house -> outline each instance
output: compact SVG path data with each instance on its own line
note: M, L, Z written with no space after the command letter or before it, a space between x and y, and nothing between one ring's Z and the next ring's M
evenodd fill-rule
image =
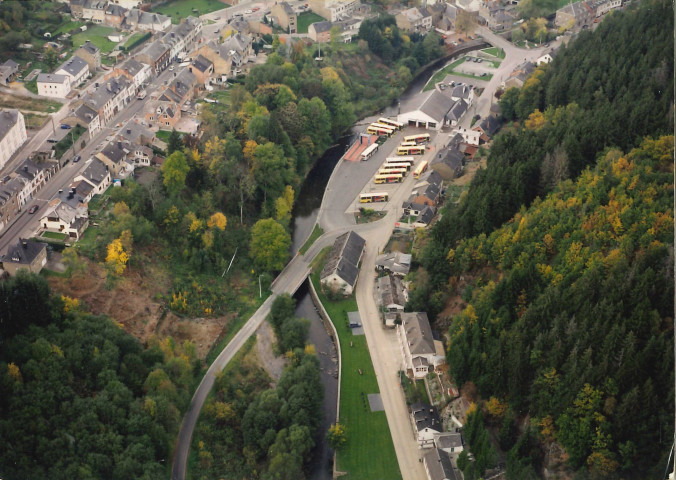
M99 48L95 45L89 41L84 44L74 52L74 55L84 60L88 64L89 71L94 72L96 69L101 67L101 52Z
M100 118L98 112L87 105L83 103L74 110L71 111L62 121L62 123L70 125L72 127L78 125L88 130L88 132L91 139L101 128Z
M106 0L84 0L80 2L71 2L71 13L74 17L97 24L103 24L105 19L105 11L108 1Z
M75 182L80 181L84 181L90 184L92 187L91 195L89 199L95 195L103 193L111 183L111 176L109 167L99 159L94 158L89 161L89 164L81 174L77 175L74 179Z
M503 83L503 87L506 88L516 87L521 88L526 80L535 69L536 67L534 63L530 62L524 62L515 69Z
M377 279L376 285L377 303L383 311L392 312L403 312L408 298L407 293L403 285L400 277L391 275L386 275Z
M406 32L411 33L417 32L422 33L429 32L432 28L432 23L433 17L425 7L412 7L401 12L396 15L395 16L397 27Z
M18 74L18 64L12 60L10 58L0 66L0 85L7 85L15 79Z
M594 4L595 10L595 14L597 18L607 13L612 10L622 7L622 0L602 0Z
M596 15L594 10L587 1L580 1L575 3L569 3L556 11L555 24L558 28L567 30L576 29L580 29L585 26L591 26Z
M109 123L112 118L127 105L128 105L135 94L134 86L128 79L123 76L120 76L110 79L101 84L91 93L86 94L81 101L90 108L98 113L102 125Z
M291 6L287 2L283 1L274 5L271 10L271 15L276 19L275 24L286 30L289 34L297 33L297 15Z
M170 48L170 60L182 58L193 49L195 43L200 37L202 29L202 22L194 17L190 16L180 22L180 24L172 26L170 30L162 37L162 42Z
M160 40L156 40L145 47L140 53L135 56L137 60L150 66L155 75L157 75L166 69L171 61L170 52L170 48Z
M104 24L112 27L118 29L121 27L125 20L128 10L120 5L112 3L108 3L105 10L104 15Z
M359 263L365 247L365 240L353 231L350 231L337 238L328 257L328 259L320 274L320 279L321 283L335 292L342 292L346 295L351 295L357 280L359 272Z
M457 85L452 88L450 92L451 98L452 101L464 100L466 103L471 104L474 98L474 92L472 88L467 85ZM450 77L448 79L447 83L450 83Z
M454 468L449 454L446 452L437 448L433 448L423 456L423 462L428 480L462 480L463 476L458 470Z
M23 114L19 110L13 109L4 109L0 111L0 168L2 168L12 156L23 144L27 140L27 135L24 118Z
M147 82L149 82L153 75L153 71L149 65L141 62L134 58L130 58L123 63L114 67L112 71L105 76L106 80L113 77L122 76L126 77L134 86L135 93L141 90Z
M124 8L129 10L130 9L135 8L142 4L147 2L141 0L109 0L113 3L119 5Z
M398 339L407 375L415 379L424 378L437 365L445 363L444 349L442 343L434 340L426 312L406 312L399 314L401 318L401 323L397 328Z
M441 195L441 186L431 183L427 184L418 184L417 183L407 201L408 203L436 207L439 202ZM414 214L419 215L424 208Z
M551 63L553 59L554 55L554 51L553 50L550 52L546 53L540 57L536 60L536 65L547 64Z
M30 160L26 159L19 166L11 175L13 177L22 177L24 185L23 189L19 194L19 205L22 206L32 199L34 194L41 189L56 171L58 167L58 163L52 161L38 164Z
M308 35L313 41L326 43L331 40L331 29L334 25L330 22L326 21L312 23L308 28Z
M19 200L19 196L24 187L24 183L23 179L18 177L12 178L7 178L0 184L0 229L4 229L12 220L20 210Z
M465 164L465 157L456 147L450 147L438 152L431 162L430 169L443 180L450 180L459 177Z
M78 212L78 209L56 198L51 202L47 210L40 220L40 224L42 228L48 231L62 233L68 236L68 238L76 241L80 239L89 224L89 220L87 215L83 215ZM70 187L68 195L75 195L75 187Z
M359 6L360 4L359 0L310 0L309 5L311 10L315 13L331 22L335 22L351 16Z
M434 447L434 436L443 431L443 426L436 407L425 403L416 403L411 406L411 419L414 426L414 431L416 435L419 449Z
M429 206L425 206L421 212L417 216L413 224L413 228L424 228L430 225L433 219L436 214L436 210Z
M464 451L464 444L462 434L458 432L444 432L434 437L435 447L448 453L458 453Z
M384 271L396 276L403 277L409 273L410 269L412 256L398 251L382 254L376 257L375 267L377 271Z
M71 82L69 77L65 75L50 74L40 73L37 78L37 83L38 95L47 97L66 98L71 90Z
M163 32L171 26L171 18L167 16L158 13L148 12L136 8L132 8L128 12L122 27L132 30L159 32Z
M198 84L204 85L208 84L214 72L214 67L213 63L203 56L199 55L193 60L192 64L187 68L195 77Z
M472 145L479 145L480 141L481 133L478 131L473 129L471 130L461 127L457 127L451 132L451 136L458 134L462 137L463 142Z
M20 239L18 243L8 249L7 253L0 258L4 270L11 275L15 275L20 269L25 269L32 273L39 273L46 263L47 259L46 244L26 239Z
M439 130L447 124L455 125L460 117L467 109L467 103L463 100L454 101L450 96L434 89L429 91L418 94L403 103L401 107L401 113L397 117L397 121L416 127L421 126L430 129Z
M423 204L417 203L411 200L407 200L402 203L402 207L403 209L404 215L411 216L417 216L424 210L427 205Z
M337 21L332 24L341 29L341 38L344 43L351 43L353 38L358 36L360 27L362 23L362 19L352 18Z
M152 128L160 128L164 130L174 129L181 117L181 109L175 102L171 101L149 100L144 106L144 118L146 123Z
M130 120L120 129L116 135L116 139L135 144L147 146L152 146L156 138L156 134L152 131L139 124L137 119Z
M174 102L181 107L183 107L185 103L194 98L199 88L197 78L189 69L185 68L175 75L167 87L162 91L158 97L158 100L163 101L170 101Z
M125 178L134 171L134 164L133 151L128 143L120 141L114 141L107 144L95 157L104 163L110 170L113 179Z
M85 81L89 74L89 67L86 61L76 55L74 55L59 67L57 69L54 73L58 75L66 75L70 80L70 88L73 89Z
M477 125L472 129L480 133L479 142L480 145L489 142L496 132L501 128L502 124L500 117L489 116L481 121L478 125Z

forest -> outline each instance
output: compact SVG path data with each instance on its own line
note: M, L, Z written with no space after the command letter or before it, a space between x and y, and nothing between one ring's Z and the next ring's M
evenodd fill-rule
M313 347L305 344L308 332L308 321L294 317L295 300L285 295L275 299L268 320L275 330L278 340L277 353L286 357L287 365L275 387L270 389L271 379L259 365L243 352L219 375L214 388L214 396L205 406L203 415L197 427L192 448L197 452L200 480L227 478L261 478L267 480L300 480L304 478L303 467L313 449L322 415L323 387L320 380L319 363ZM294 340L289 340L289 334L283 335L286 330L293 332Z
M415 310L424 306L435 316L437 326L448 325L448 361L458 385L472 385L478 391L478 407L472 417L470 447L477 461L464 463L466 478L478 478L498 461L485 428L495 436L507 460L507 474L510 479L538 478L545 466L556 465L552 451L566 468L582 478L657 478L664 470L673 433L673 136L662 136L673 131L673 76L664 73L673 71L673 19L668 2L653 1L605 20L594 33L583 32L547 66L539 67L520 89L506 90L500 100L503 115L513 122L493 141L486 170L480 170L457 206L448 206L419 259L422 269L414 276L414 288L407 308ZM460 298L465 303L461 313L448 313L447 302Z
M178 346L169 338L151 341L146 348L108 318L87 314L76 299L51 294L45 278L20 272L17 276L0 284L0 449L0 476L9 479L158 479L167 477L175 438L181 421L181 412L188 406L198 365L194 345L188 342Z

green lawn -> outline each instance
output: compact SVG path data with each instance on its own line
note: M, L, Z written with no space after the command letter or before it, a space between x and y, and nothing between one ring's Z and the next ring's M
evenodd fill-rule
M42 233L42 237L50 239L53 239L62 241L66 239L67 235L63 233L62 233L46 231Z
M146 32L136 32L127 38L123 45L125 49L132 45L138 39L146 35Z
M307 251L312 245L324 232L322 228L316 223L312 232L309 237L300 249L299 252L300 254L304 255Z
M347 444L338 452L337 469L349 473L341 479L359 480L363 479L376 480L392 480L401 478L397 460L385 412L371 412L368 406L367 395L379 391L365 335L353 336L347 324L347 312L357 310L356 300L352 298L336 302L330 301L321 293L319 278L319 273L314 273L311 278L320 299L335 325L340 342L342 367L340 409L340 423L347 427ZM360 376L359 369L363 372Z
M160 131L156 132L156 137L166 143L169 141L169 137L171 133L171 131L165 130L158 130ZM183 136L183 134L179 132L180 135Z
M452 73L455 74L457 73L452 72L454 68L461 64L465 61L465 57L463 57L444 67L438 71L433 75L425 86L423 91L427 91L433 89L435 86L435 84L441 81L448 75Z
M97 25L90 27L86 31L78 33L72 37L74 47L77 48L84 44L88 40L101 49L102 54L108 53L113 50L117 44L108 40L106 36L115 34L116 30L110 27Z
M498 58L503 59L505 58L505 53L503 49L499 49L496 47L492 47L482 50L482 51L490 55L494 56Z
M51 33L52 37L55 37L63 33L67 33L83 25L83 23L78 21L70 21L63 24L58 28Z
M297 20L298 33L308 33L308 28L310 24L318 22L325 21L325 19L317 14L312 12L305 12L298 15Z
M155 12L172 17L172 23L179 24L180 20L189 16L199 16L229 7L229 5L218 0L172 0L168 2L153 8L153 12Z

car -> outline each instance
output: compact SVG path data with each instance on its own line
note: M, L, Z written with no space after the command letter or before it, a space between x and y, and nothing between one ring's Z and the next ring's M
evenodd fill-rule
M28 211L29 214L34 214L39 208L39 206L38 205L34 205L30 207Z
M253 12L253 10L249 9L248 9L243 13L248 14L252 14Z
M61 124L60 127L62 129L71 129L72 127L70 125L66 124Z
M54 139L51 139L51 138L46 141L49 143L58 143L58 140Z
M175 67L172 65L169 67L169 71L173 71Z
M73 159L73 162L76 163L80 161L81 157L80 155L76 155Z
M251 9L253 10L251 11L256 12L260 10L260 9L259 7L255 7Z

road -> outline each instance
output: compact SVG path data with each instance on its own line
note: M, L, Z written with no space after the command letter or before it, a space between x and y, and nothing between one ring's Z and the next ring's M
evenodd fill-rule
M33 215L26 214L26 207L12 225L0 233L0 252L5 253L10 246L16 243L19 239L33 236L39 228L39 220L47 205L57 194L59 190L68 187L74 178L87 167L89 158L94 154L97 147L109 136L118 130L117 124L124 124L142 110L145 102L149 100L150 94L143 100L133 100L109 122L109 126L102 128L87 144L85 148L76 151L82 158L82 162L76 163L71 162L60 170L43 188L36 193L34 198L28 202L26 206L35 204L40 205L40 209ZM52 134L52 130L51 127L40 130L20 151L20 156L16 156L12 161L13 169L8 165L3 171L5 175L11 171L32 152L41 147ZM173 73L167 70L156 78L146 89L149 94L172 77ZM54 118L57 133L64 137L70 131L59 129L59 122L68 112L68 105L64 106Z

